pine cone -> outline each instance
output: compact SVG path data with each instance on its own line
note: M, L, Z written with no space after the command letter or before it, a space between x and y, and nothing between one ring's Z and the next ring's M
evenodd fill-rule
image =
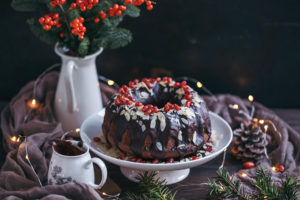
M266 138L266 134L257 123L251 123L250 125L246 125L242 123L240 128L234 130L233 132L234 136L234 140L233 145L231 150L234 156L238 159L244 161L257 161L265 157L265 152L264 147L266 147L268 143Z

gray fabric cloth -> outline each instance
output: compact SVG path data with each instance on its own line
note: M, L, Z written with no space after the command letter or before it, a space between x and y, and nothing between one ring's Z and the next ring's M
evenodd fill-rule
M285 177L287 173L293 176L300 177L300 171L300 134L292 128L272 111L257 102L254 102L256 110L254 117L258 119L271 120L274 124L277 130L277 132L273 129L267 132L269 133L273 144L268 145L268 154L270 158L270 162L266 159L259 162L255 168L247 170L241 170L250 175L246 178L239 176L239 172L233 174L242 181L242 186L247 194L255 194L256 190L250 184L256 174L257 167L265 167L272 176L272 180L277 184L280 185L280 181ZM249 114L251 107L251 103L247 100L242 99L236 96L226 94L228 95L216 95L217 103L211 96L205 96L204 99L209 109L210 110L218 114L226 120L230 124L233 129L239 127L240 123L247 123L248 119L244 116L238 113L238 111L231 109L228 105L239 104L239 109ZM285 168L284 173L277 173L272 171L271 167L279 164L282 164ZM278 131L281 135L281 140L278 136Z
M41 199L45 200L60 199L101 199L98 193L92 188L86 185L77 183L70 183L62 185L46 185L47 181L47 175L49 163L52 153L52 149L48 142L58 137L61 137L63 133L61 126L55 119L52 107L55 93L56 85L58 78L58 72L50 72L40 81L37 88L36 97L38 101L42 104L42 107L35 110L29 110L26 104L32 97L33 88L34 82L30 82L23 88L19 92L4 109L1 114L1 119L2 141L3 147L7 153L6 159L0 172L0 199ZM10 137L19 135L27 136L26 142L28 153L31 162L36 172L44 187L40 187L38 180L25 157L26 155L25 148L25 141L20 144L11 142ZM104 104L108 99L114 90L101 83L101 88Z
M52 150L48 142L54 138L60 137L63 133L60 123L56 121L52 108L56 85L58 78L58 72L50 72L39 83L37 89L37 100L42 103L42 109L37 109L33 111L28 110L26 104L28 100L32 98L33 82L28 83L11 101L4 109L1 114L1 127L3 139L2 143L4 148L8 154L0 172L0 199L41 199L45 200L60 199L102 199L92 188L83 184L72 183L56 186L46 186L48 165L51 156ZM291 173L299 177L299 165L300 135L274 113L260 104L255 102L256 112L255 117L262 119L269 119L273 121L282 135L282 140L276 139L272 149L269 152L274 165L280 163L284 165L286 169L285 173L277 173L273 173L273 179L279 183L281 177L286 173ZM229 104L238 104L243 111L249 113L250 103L236 96L228 95L217 95L217 103L209 96L204 97L209 109L223 117L234 129L242 123L247 119L228 107ZM20 135L27 136L27 141L28 153L33 166L44 186L39 188L38 180L25 158L24 142L19 145L11 142L10 137ZM241 177L245 191L251 194L256 193L249 183L255 175L255 169L246 170L250 176L246 178ZM104 104L108 99L114 92L114 89L102 84L101 88ZM271 164L266 161L262 161L260 166L265 166L270 169ZM24 119L27 114L28 118Z

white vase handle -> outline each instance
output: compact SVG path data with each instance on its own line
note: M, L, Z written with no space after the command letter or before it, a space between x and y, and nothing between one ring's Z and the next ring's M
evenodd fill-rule
M71 60L69 60L66 65L66 71L65 78L67 87L69 87L70 95L68 98L70 102L71 110L71 112L74 112L76 110L77 104L75 93L74 85L73 80L73 73L75 66L75 62Z
M102 188L105 183L107 179L107 170L106 166L102 160L98 158L95 157L91 159L91 162L95 163L99 168L100 168L102 177L100 183L98 185L94 183L89 184L96 189L98 189Z

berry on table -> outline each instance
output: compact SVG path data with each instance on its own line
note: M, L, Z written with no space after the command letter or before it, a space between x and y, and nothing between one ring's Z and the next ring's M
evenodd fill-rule
M250 169L255 167L255 166L254 162L248 161L243 163L243 167L246 169Z

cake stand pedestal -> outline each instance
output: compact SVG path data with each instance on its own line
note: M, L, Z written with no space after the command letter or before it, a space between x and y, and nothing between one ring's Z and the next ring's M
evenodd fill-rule
M166 180L166 184L168 185L172 184L177 183L183 180L189 175L190 171L190 169L188 168L186 169L177 170L167 171L159 171L161 170L154 171L157 173L155 177L155 179ZM123 175L130 180L134 182L138 182L139 181L135 178L140 174L144 174L145 171L143 170L131 169L133 168L120 167L120 169ZM152 172L150 171L146 170L149 172Z

